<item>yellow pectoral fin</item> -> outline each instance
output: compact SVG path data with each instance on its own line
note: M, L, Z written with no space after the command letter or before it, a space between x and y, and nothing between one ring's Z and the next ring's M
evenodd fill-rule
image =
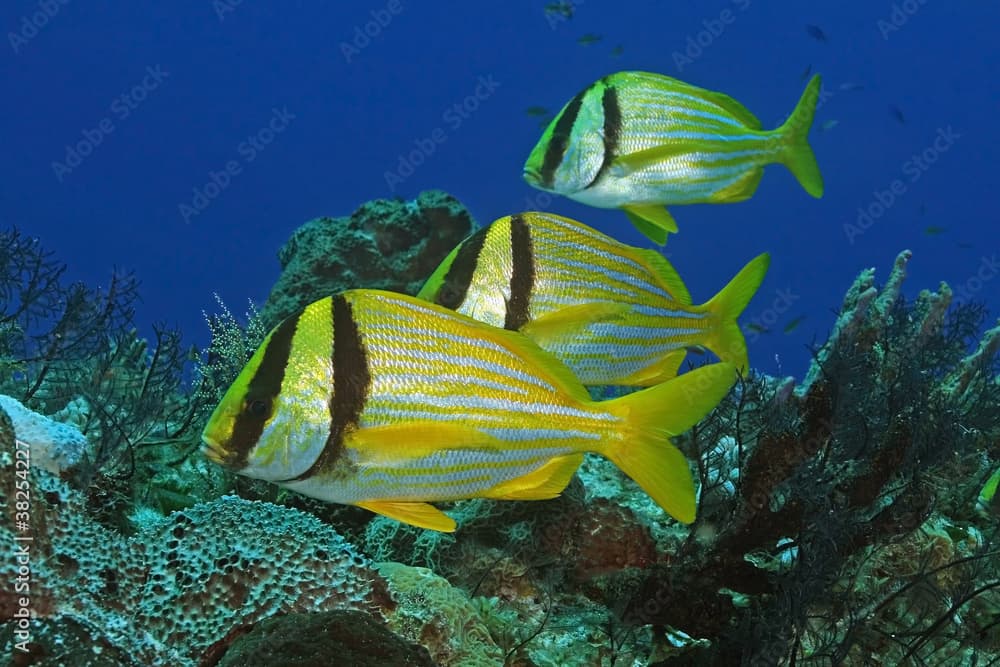
M656 363L619 380L615 384L630 386L652 386L677 377L679 367L686 357L687 350L682 349L667 354Z
M613 176L625 177L641 169L691 151L690 145L679 142L657 146L617 157L613 161L611 167Z
M363 428L349 434L345 439L345 445L356 452L360 464L389 466L399 465L446 450L463 449L477 449L495 451L503 450L505 446L503 442L492 436L476 429L447 422L424 421L395 425L389 425Z
M486 498L509 500L541 500L555 498L565 489L583 460L583 454L574 454L554 458L530 473L502 483L494 487L484 494Z
M605 302L588 303L565 307L544 315L531 321L521 328L521 332L543 347L556 341L577 338L583 335L587 327L593 323L605 321L627 314L631 309L630 305Z
M663 206L651 205L630 205L622 208L635 227L657 245L665 245L669 233L678 231L676 222L670 213Z
M373 500L355 503L359 506L373 512L413 526L444 532L455 532L457 522L430 504L422 502L390 501L381 501Z

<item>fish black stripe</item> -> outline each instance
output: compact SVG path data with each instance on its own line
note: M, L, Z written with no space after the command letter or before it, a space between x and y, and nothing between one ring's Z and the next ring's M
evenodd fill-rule
M343 442L346 435L357 428L371 385L371 379L366 351L353 315L352 308L344 296L338 295L332 298L332 327L333 331L332 356L334 380L333 394L329 403L330 422L328 438L322 451L310 468L293 480L298 481L309 478L320 472L328 471L343 453Z
M590 187L600 179L606 170L610 168L616 156L622 128L622 116L617 91L614 86L606 84L602 98L603 120L603 134L604 150L602 164L591 181L586 187Z
M561 162L570 142L573 127L581 109L585 97L591 87L587 87L575 96L567 105L560 116L554 128L544 155L543 162L540 172L541 184L548 188L552 187L556 170Z
M485 242L489 227L484 227L463 241L450 266L435 299L436 303L451 309L458 309L464 301L478 263L479 256Z
M239 413L234 421L230 447L227 451L225 465L234 469L240 469L247 466L249 453L260 438L267 420L273 412L275 399L280 392L292 345L301 311L288 317L276 327L269 339L258 368L248 383L243 403L244 407ZM268 407L267 414L255 414L248 408L251 404L260 400Z
M504 329L518 330L528 322L531 291L534 283L535 271L533 245L529 228L522 215L518 214L511 217L510 223L512 262L512 269L510 281L510 296L506 306Z

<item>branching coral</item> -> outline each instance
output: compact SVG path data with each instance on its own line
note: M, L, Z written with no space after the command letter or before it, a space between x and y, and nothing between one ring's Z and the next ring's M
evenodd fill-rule
M632 623L668 626L710 642L663 664L771 664L792 659L798 664L839 664L855 651L877 650L883 655L924 660L971 645L969 625L956 623L951 605L974 606L996 595L995 577L980 577L956 564L947 587L925 573L960 557L954 545L963 526L923 541L909 537L946 509L952 517L959 506L970 516L982 478L954 478L955 469L981 469L984 442L1000 440L1000 387L995 383L996 359L991 333L975 353L967 354L982 321L980 307L964 303L951 308L947 285L908 304L899 295L910 253L901 253L885 289L875 289L871 272L863 273L850 291L829 342L819 350L805 382L791 393L763 379L748 378L716 417L696 430L687 445L701 455L702 504L698 526L668 567L655 569L632 595L625 617ZM900 594L884 583L920 580L940 591L935 620L916 612L916 587ZM961 553L997 567L996 545L983 538ZM921 564L917 571L897 568L899 545L909 545L908 562ZM732 456L704 443L720 443L724 434L735 435ZM875 636L896 638L876 649L865 643ZM880 604L889 595L897 604Z

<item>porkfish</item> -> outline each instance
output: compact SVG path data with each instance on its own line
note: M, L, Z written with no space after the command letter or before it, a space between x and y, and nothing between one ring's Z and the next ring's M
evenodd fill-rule
M598 208L622 208L636 227L657 244L665 243L668 232L677 232L676 222L664 206L683 204L740 202L753 196L766 164L783 163L812 197L822 197L824 184L813 152L807 141L820 93L821 77L813 76L788 120L777 129L763 130L760 121L739 102L725 94L700 88L668 76L636 70L614 73L595 82L574 96L550 123L527 159L522 172L528 184Z
M614 400L594 402L568 369L522 334L493 327L445 308L409 296L377 290L350 290L312 303L274 328L229 388L203 430L203 453L211 460L242 475L264 480L320 500L359 506L409 524L440 531L454 531L456 522L429 503L479 497L518 500L552 499L566 487L587 451L612 460L668 513L682 522L694 521L696 504L693 482L687 461L669 439L689 428L716 406L736 380L736 368L728 362L703 366L660 385Z
M495 326L521 331L568 366L585 385L650 386L675 376L689 348L704 347L745 374L748 367L747 346L736 320L761 285L770 261L766 253L753 258L712 300L695 306L686 287L670 262L658 251L627 246L579 222L553 214L528 212L501 218L474 233L451 252L424 285L418 296Z

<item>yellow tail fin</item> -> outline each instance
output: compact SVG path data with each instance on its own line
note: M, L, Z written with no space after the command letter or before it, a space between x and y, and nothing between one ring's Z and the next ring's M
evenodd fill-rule
M732 363L717 363L698 368L659 385L607 402L607 408L627 421L628 425L622 439L611 444L602 453L631 478L669 514L678 520L688 524L694 521L696 510L695 490L688 463L683 454L668 439L687 430L714 408L729 390L736 380L736 369Z
M770 257L766 252L749 261L730 282L703 307L713 313L716 324L709 333L703 344L723 361L733 362L741 374L746 374L749 365L746 342L737 320L759 288L768 269Z
M775 131L785 144L785 150L779 159L791 172L806 191L812 196L817 198L822 197L824 190L823 180L814 154L808 142L808 134L812 125L821 86L821 78L817 73L809 82L796 107L786 122Z

